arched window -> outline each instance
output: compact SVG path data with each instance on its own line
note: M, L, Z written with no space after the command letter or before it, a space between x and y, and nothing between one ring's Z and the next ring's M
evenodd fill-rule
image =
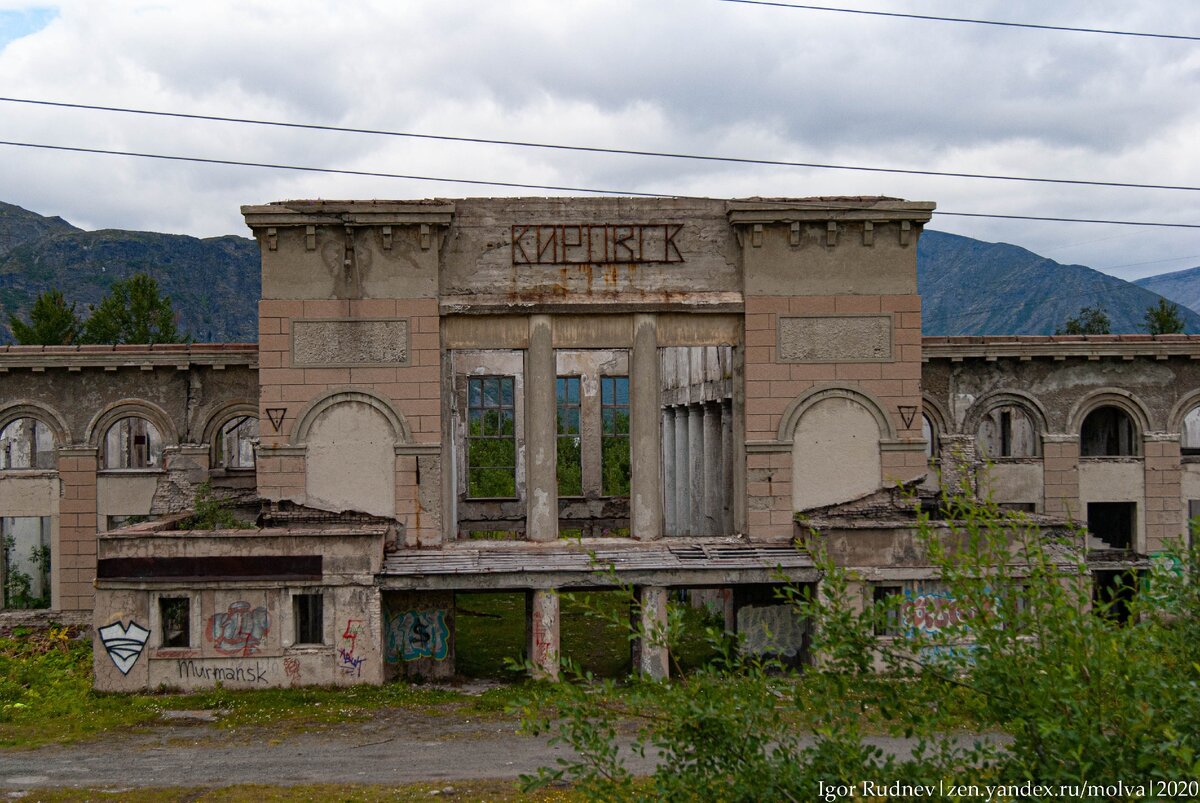
M1037 428L1033 419L1026 410L1017 405L1003 405L994 408L984 415L980 422L976 435L977 448L982 456L990 459L1001 458L1027 458L1037 456Z
M217 430L213 446L213 466L228 469L251 469L255 467L255 444L259 436L259 420L253 416L238 416L227 421Z
M25 469L54 469L56 465L54 436L52 432L43 422L31 417L23 417L10 422L0 430L0 469L16 470Z
M1131 456L1137 455L1134 422L1125 411L1115 406L1101 406L1089 413L1083 422L1080 435L1080 454L1084 457Z
M932 460L937 459L940 453L937 431L929 415L922 413L922 437L926 442L925 453L928 460Z
M1191 409L1184 418L1181 436L1181 450L1183 454L1194 455L1200 455L1200 406Z
M136 416L128 416L118 420L107 431L104 441L103 468L108 469L154 469L161 467L162 449L161 437L157 428L147 419Z

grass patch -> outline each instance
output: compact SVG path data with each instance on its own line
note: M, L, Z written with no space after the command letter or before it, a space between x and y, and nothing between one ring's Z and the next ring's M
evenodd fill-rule
M310 784L291 786L271 786L259 784L247 784L217 788L150 787L115 790L54 788L30 790L28 799L51 803L75 803L85 801L120 801L124 803L268 803L300 801L362 801L366 803L390 803L394 801L425 801L446 799L457 801L531 801L535 803L546 803L583 801L584 797L570 788L551 788L522 792L515 781L484 780L478 781L424 783L397 785L371 784Z

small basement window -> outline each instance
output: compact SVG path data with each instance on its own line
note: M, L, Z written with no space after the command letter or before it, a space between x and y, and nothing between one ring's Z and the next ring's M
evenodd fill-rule
M159 599L159 605L161 625L161 646L165 648L183 648L190 647L190 599L186 597L164 597Z
M293 596L293 615L295 626L294 643L300 645L324 643L323 613L323 594L298 594Z
M904 591L900 585L892 585L874 584L873 589L873 600L878 618L875 623L874 631L876 636L897 636L901 634L899 599Z

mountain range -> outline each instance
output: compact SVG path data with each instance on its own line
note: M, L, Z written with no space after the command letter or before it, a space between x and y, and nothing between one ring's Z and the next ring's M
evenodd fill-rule
M98 303L113 282L144 271L157 279L163 292L171 297L178 314L178 328L200 342L254 342L257 331L257 302L260 292L259 250L255 240L233 235L201 239L182 235L116 230L83 231L59 217L46 217L0 201L0 344L13 342L7 324L10 312L25 317L38 293L57 287L86 314L87 305ZM926 229L918 246L918 289L923 298L923 329L927 335L960 335L1051 334L1083 306L1101 306L1109 316L1113 333L1144 332L1144 313L1163 296L1180 304L1187 333L1200 331L1200 267L1129 282L1077 265L1064 265L1014 245L988 242Z

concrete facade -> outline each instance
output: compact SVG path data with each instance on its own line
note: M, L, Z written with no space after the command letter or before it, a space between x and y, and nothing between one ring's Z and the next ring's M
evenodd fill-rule
M48 553L49 607L93 616L98 689L377 682L399 676L444 677L455 673L455 593L498 589L527 595L527 655L538 675L557 675L561 611L556 589L637 588L635 671L664 678L670 660L659 632L670 591L692 588L719 605L753 650L802 662L808 631L773 595L782 575L801 584L820 579L797 540L815 526L837 559L861 572L864 600L880 587L915 592L937 583L892 488L955 482L1061 527L1068 519L1090 524L1089 546L1106 571L1134 568L1184 531L1190 503L1200 495L1200 457L1187 456L1189 425L1200 434L1200 339L1184 337L922 338L915 245L934 205L881 198L698 200L516 198L405 202L290 202L242 208L263 252L259 345L2 349L0 424L17 462L0 470L0 512L23 540L6 565L29 574ZM194 531L183 516L206 478L218 495L240 502L250 529Z

